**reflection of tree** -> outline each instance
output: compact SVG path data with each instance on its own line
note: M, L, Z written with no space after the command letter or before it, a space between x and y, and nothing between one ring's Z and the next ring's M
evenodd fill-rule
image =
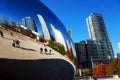
M72 49L69 49L67 48L66 54L74 64L77 68L78 65L77 60L74 56L71 50Z
M2 20L2 26L6 29L7 29L11 27L9 22L8 18L4 17Z
M73 56L74 57L70 49L67 48L66 55L72 60L73 60Z
M47 40L41 37L40 36L40 40L39 41L44 43L45 42L46 44Z
M65 49L63 45L55 41L50 40L49 42L49 46L59 52L63 55L65 55Z
M11 24L9 23L8 18L3 18L0 22L0 23L2 26L3 27L6 29L9 29L13 31L18 32L22 34L32 38L34 39L38 36L34 34L34 32L33 34L31 30L22 28L21 25L18 24L14 21L11 22Z
M12 21L11 25L11 29L14 30L16 30L17 25L16 22Z

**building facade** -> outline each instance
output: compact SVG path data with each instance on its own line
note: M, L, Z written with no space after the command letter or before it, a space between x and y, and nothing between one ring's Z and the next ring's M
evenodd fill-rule
M72 38L72 31L69 27L67 30L67 31L71 38Z
M84 40L79 43L75 43L75 46L78 58L79 66L81 66L83 68L91 68L92 66L91 59L94 59L92 58L97 59L98 59L97 49L96 45L93 40Z
M29 29L29 30L37 32L37 28L35 23L33 19L30 17L24 17L26 18L22 18L22 25L23 25Z
M86 19L88 27L89 35L92 40L94 40L97 46L97 50L99 58L113 58L114 55L113 52L112 46L108 36L104 21L103 16L100 14L95 13L91 13L87 19Z

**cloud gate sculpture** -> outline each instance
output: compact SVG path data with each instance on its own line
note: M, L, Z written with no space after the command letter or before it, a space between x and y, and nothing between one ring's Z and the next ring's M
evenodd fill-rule
M28 54L28 57L22 58L19 57L20 53L18 56L12 56L8 54L12 54L12 51L7 52L7 47L6 49L7 57L1 55L5 52L4 51L0 52L0 79L3 80L28 80L73 80L75 73L75 67L77 64L76 53L72 40L64 26L59 20L44 4L39 1L41 0L1 0L0 3L0 30L4 32L5 36L4 41L8 39L8 37L6 39L7 34L5 30L10 31L12 30L19 33L16 34L20 34L22 31L24 34L27 33L29 34L26 34L35 38L35 34L33 37L33 34L30 35L29 33L32 32L37 33L37 38L39 35L39 38L45 40L45 42L53 41L51 42L56 44L53 45L53 46L57 44L58 43L65 48L64 49L65 54L63 55L62 56L60 52L55 52L59 54L55 55L44 55L41 59L40 56L42 56L39 54L34 54L35 57L35 55L39 55L37 57L39 56L39 58L33 58L32 58L31 54ZM29 46L34 46L33 42L29 45L28 43L27 45L25 44L21 45ZM28 49L21 47L20 48L25 50L29 50L33 51L33 50L34 49ZM23 41L23 42L27 43L24 38ZM0 38L1 43L3 39ZM46 47L50 48L49 45ZM37 50L34 50L34 51L38 52L37 51ZM40 45L42 46L42 42ZM12 48L10 47L10 49L14 49ZM20 54L22 55L24 55L25 54ZM39 43L39 41L36 42ZM12 37L11 40L13 39ZM3 46L4 48L4 43ZM33 48L35 47L30 47Z

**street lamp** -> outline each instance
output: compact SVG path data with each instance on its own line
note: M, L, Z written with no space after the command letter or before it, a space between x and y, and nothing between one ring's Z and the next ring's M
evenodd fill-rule
M92 57L90 57L92 67L93 69L93 61Z

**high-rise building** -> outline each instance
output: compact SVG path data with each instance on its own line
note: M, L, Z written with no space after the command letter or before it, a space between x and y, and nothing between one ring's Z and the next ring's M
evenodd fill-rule
M78 61L79 65L82 65L80 66L84 68L88 68L92 67L91 60L92 58L97 59L98 59L97 49L96 45L93 40L84 40L79 43L75 43L76 53L77 53Z
M113 58L113 54L114 56L112 46L108 36L104 21L103 16L101 14L95 13L91 13L87 19L86 18L87 22L88 28L90 38L95 41L97 46L98 56L101 58Z
M37 31L36 25L34 21L31 17L26 17L22 19L22 25L26 26L26 27L32 31L38 32Z
M67 30L67 31L70 36L71 38L72 36L72 31L69 27Z

